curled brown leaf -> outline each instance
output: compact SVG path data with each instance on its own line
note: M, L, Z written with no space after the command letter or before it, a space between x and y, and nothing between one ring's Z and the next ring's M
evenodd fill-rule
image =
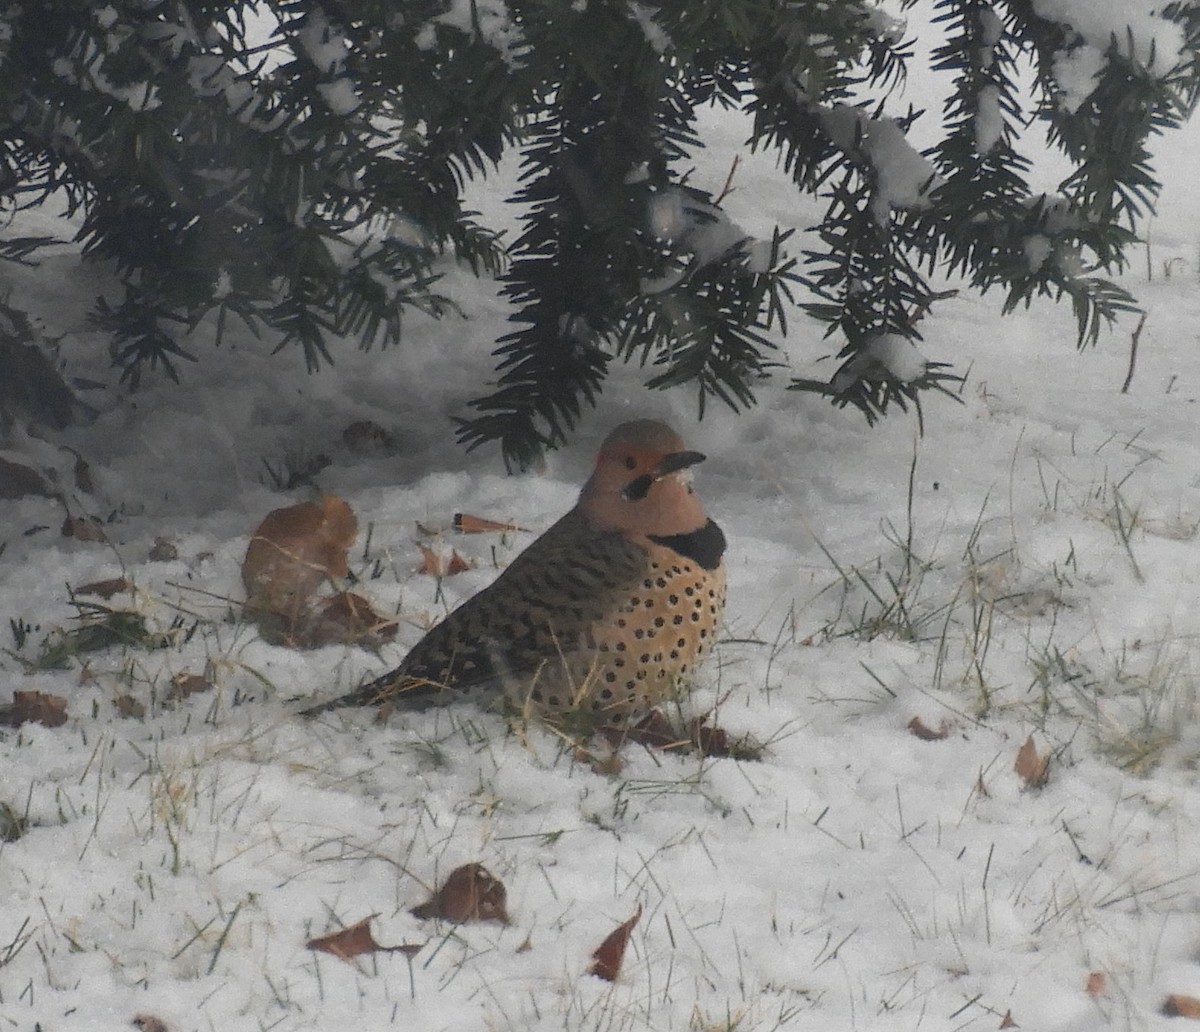
M469 863L456 868L430 899L411 910L412 915L422 919L441 918L458 923L473 921L497 921L503 924L510 923L506 908L506 887L479 863Z
M594 952L588 972L609 982L615 981L618 976L631 933L641 916L643 907L639 904L633 915L611 932Z

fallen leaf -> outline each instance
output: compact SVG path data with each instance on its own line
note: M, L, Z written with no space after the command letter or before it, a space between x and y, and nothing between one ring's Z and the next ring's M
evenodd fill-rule
M441 888L426 902L412 909L411 913L420 919L443 918L458 923L473 921L497 921L503 924L509 923L506 907L506 887L479 863L468 863L452 871Z
M85 517L75 517L67 516L64 521L61 531L62 537L73 537L80 541L99 542L105 542L107 538L101 525L97 520Z
M696 746L701 755L707 757L725 757L731 755L731 747L728 733L723 729L708 723L708 713L701 717L694 718L689 725L692 744Z
M241 571L249 609L293 620L300 618L309 609L318 587L331 578L344 577L348 571L348 549L357 535L357 521L349 505L342 498L325 494L320 502L307 502L275 510L267 515L251 537Z
M453 528L460 533L469 534L492 532L530 532L526 529L512 522L501 522L460 512L453 515Z
M439 578L454 575L470 569L470 565L456 550L452 550L448 560L433 549L423 544L417 543L422 558L418 573Z
M370 922L375 915L370 915L356 923L329 934L309 940L306 944L308 949L330 953L346 961L367 953L380 952L401 952L408 956L414 955L422 947L418 944L402 944L394 946L382 946L375 941L369 927Z
M625 729L618 728L606 729L604 733L617 745L627 740L637 743L662 749L676 748L687 744L687 740L671 723L661 709L656 707L650 710L637 724Z
M425 575L437 577L441 576L442 564L441 558L434 550L423 544L418 543L418 548L421 554L422 560L418 572Z
M1000 1030L1019 1027L1013 1019L1011 1015L1011 1010L1007 1010L999 1026Z
M1089 974L1086 983L1086 990L1089 995L1093 997L1101 997L1107 994L1106 976L1103 972L1095 971Z
M615 981L618 976L630 935L643 912L640 903L634 914L609 934L594 952L588 972L609 982Z
M75 595L95 595L107 600L117 593L133 590L133 586L126 577L119 577L89 583L75 589Z
M1029 789L1042 787L1047 781L1049 774L1049 753L1044 756L1038 754L1032 734L1019 749L1013 768Z
M307 626L303 635L306 645L314 647L330 644L355 644L374 647L393 641L398 633L398 622L376 613L368 600L353 592L340 592L321 602L317 612Z
M155 1016L146 1014L139 1014L132 1019L131 1024L140 1030L140 1032L168 1032L168 1025L161 1019Z
M919 717L915 717L906 725L909 732L922 741L935 741L944 739L948 736L948 731L945 725L940 725L939 730L931 730Z
M160 562L176 560L179 556L179 549L170 539L160 536L155 538L155 542L148 555L150 561Z
M66 699L56 695L34 691L14 691L12 703L6 706L0 706L0 724L15 727L28 722L38 723L51 729L67 722Z
M1161 1008L1161 1013L1169 1017L1182 1017L1200 1020L1200 999L1191 996L1179 994L1169 995Z
M54 497L54 492L44 477L32 468L0 457L0 498L9 499L16 499L29 496Z
M176 700L182 700L193 694L201 693L213 690L214 684L202 676L184 672L179 672L170 679L171 689L169 697Z
M117 696L113 701L114 706L121 717L128 719L141 719L145 714L145 706L131 695L123 694Z
M616 728L603 732L613 745L618 747L626 741L664 750L695 749L702 755L708 757L726 757L734 754L736 750L726 730L708 723L712 712L691 719L684 728L676 727L660 709L654 708L634 726L626 728Z

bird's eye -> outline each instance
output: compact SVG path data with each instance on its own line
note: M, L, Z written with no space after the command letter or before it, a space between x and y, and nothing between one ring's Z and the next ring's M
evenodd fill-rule
M625 466L629 471L635 469L637 464L636 459L632 456L627 456L625 459Z

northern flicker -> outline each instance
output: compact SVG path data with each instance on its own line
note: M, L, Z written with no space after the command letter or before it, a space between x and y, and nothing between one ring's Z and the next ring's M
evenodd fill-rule
M303 712L310 714L339 706L393 704L410 709L469 697L486 703L504 698L517 709L553 722L575 713L594 726L620 727L635 722L684 686L712 643L725 604L724 533L706 514L692 486L692 467L706 457L688 449L673 430L657 420L636 420L619 425L602 443L593 471L574 506L513 561L493 583L463 603L415 645L399 667L354 692Z

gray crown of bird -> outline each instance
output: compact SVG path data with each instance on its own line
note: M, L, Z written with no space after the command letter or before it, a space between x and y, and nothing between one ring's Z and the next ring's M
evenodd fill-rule
M489 585L460 605L418 642L396 669L344 696L304 711L306 715L342 706L394 704L401 708L417 708L468 698L487 704L503 699L518 710L553 722L572 712L602 725L620 727L635 722L683 689L713 641L725 605L724 533L706 514L692 485L692 467L706 457L688 449L671 427L654 420L634 420L616 427L602 443L594 468L574 507L536 539Z

